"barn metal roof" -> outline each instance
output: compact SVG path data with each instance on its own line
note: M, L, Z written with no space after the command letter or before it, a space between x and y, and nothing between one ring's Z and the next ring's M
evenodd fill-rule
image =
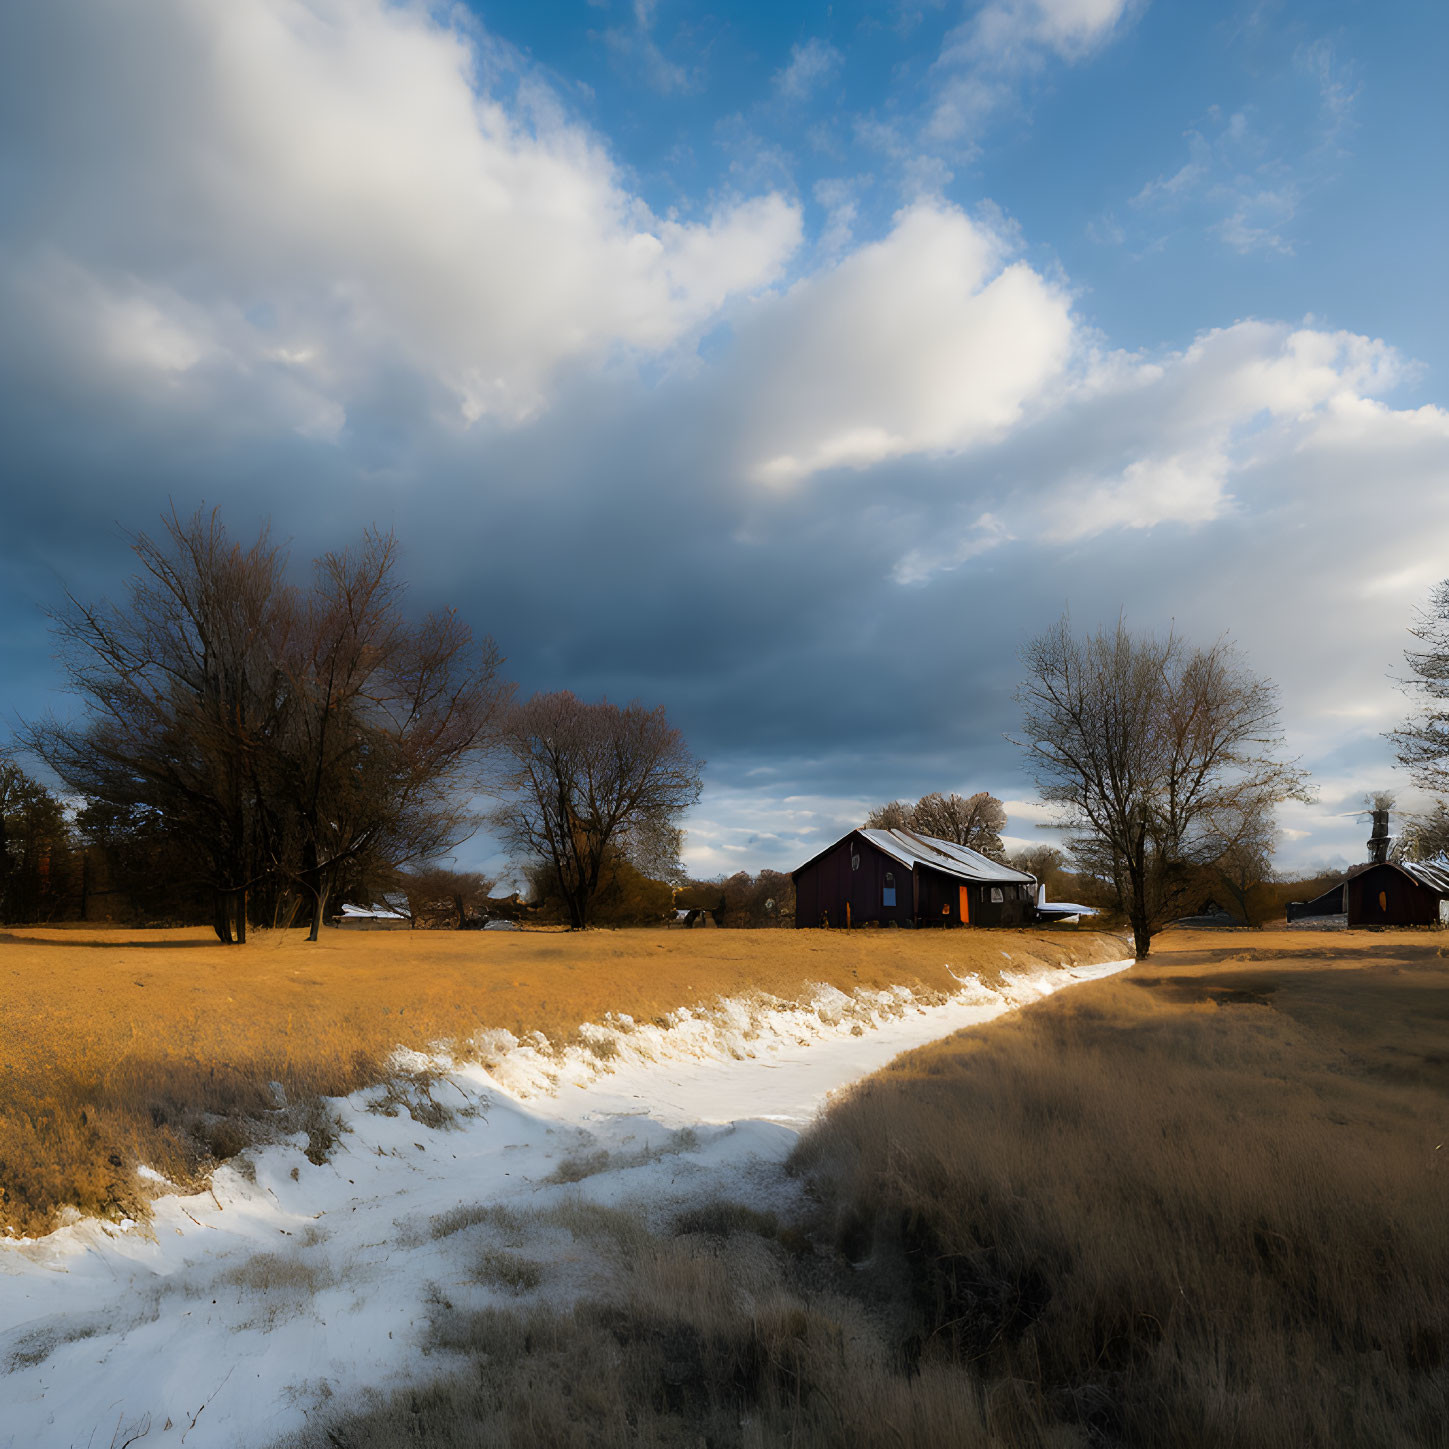
M922 865L965 881L975 882L1036 884L1036 877L1000 864L973 850L955 843L905 830L863 829L857 832L882 851L910 868Z
M1449 858L1441 855L1432 860L1425 862L1402 861L1398 863L1403 870L1423 885L1443 895L1449 895Z

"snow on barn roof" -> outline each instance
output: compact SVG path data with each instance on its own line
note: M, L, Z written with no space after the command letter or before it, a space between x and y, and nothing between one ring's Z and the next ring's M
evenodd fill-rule
M965 881L978 882L1036 884L1036 877L1000 864L965 846L903 829L862 829L858 833L879 849L910 868L922 865Z
M1398 862L1399 867L1421 884L1442 895L1449 896L1449 857L1440 855L1429 861L1424 862L1404 861Z

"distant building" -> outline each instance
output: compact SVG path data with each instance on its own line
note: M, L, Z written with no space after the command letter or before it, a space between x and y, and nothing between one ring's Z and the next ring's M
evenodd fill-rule
M966 847L906 830L855 829L792 873L796 891L796 927L880 925L1021 925L1034 920L1037 885L1035 876L1006 867Z
M411 929L413 925L411 918L385 904L375 904L366 907L344 904L340 916L333 918L333 925L339 928L357 930L402 930Z

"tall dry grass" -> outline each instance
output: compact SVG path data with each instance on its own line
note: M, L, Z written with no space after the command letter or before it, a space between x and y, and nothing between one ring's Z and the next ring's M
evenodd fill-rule
M991 1394L1005 1393L1028 1424L1074 1428L1086 1442L1215 1446L1449 1444L1449 964L1437 938L1415 933L1315 940L1290 934L1215 945L1206 933L1172 939L1131 973L1045 1001L1016 1016L903 1057L835 1107L798 1148L796 1169L812 1175L829 1237L884 1292L904 1285L913 1323L902 1344L909 1366L967 1364Z
M1031 933L808 932L364 933L329 931L314 945L297 933L260 933L245 947L222 947L208 930L126 931L88 928L0 931L0 1232L44 1233L75 1211L112 1217L144 1214L148 1194L135 1175L142 1163L180 1184L199 1184L211 1167L267 1134L305 1130L317 1158L329 1149L336 1127L320 1100L384 1080L395 1047L464 1042L482 1028L542 1034L558 1045L610 1011L648 1020L723 997L760 994L801 1001L818 981L849 989L904 984L932 994L957 988L950 971L998 972L1004 949L1024 961L1105 960L1122 949L1112 938Z
M378 1398L291 1441L288 1449L605 1446L980 1449L1281 1449L1449 1444L1449 1180L1449 963L1436 935L1188 934L1163 938L1149 963L903 1057L831 1108L794 1157L817 1202L813 1222L786 1225L743 1204L701 1204L660 1235L617 1209L591 1208L549 1219L579 1236L607 1237L614 1275L569 1311L546 1307L524 1286L520 1307L471 1314L440 1303L431 1345L455 1371L413 1391ZM505 1209L485 1208L437 1220L438 1235L475 1232L480 1275L548 1284L538 1226ZM529 1244L538 1280L497 1254Z
M669 1232L651 1233L635 1213L578 1202L530 1217L494 1210L440 1222L443 1232L481 1230L476 1276L502 1294L527 1297L547 1283L548 1264L493 1248L493 1240L526 1241L560 1230L601 1250L612 1268L607 1282L575 1307L561 1310L535 1300L513 1308L466 1312L440 1302L427 1347L454 1371L413 1390L385 1396L314 1425L288 1442L288 1449L392 1449L419 1443L438 1449L508 1444L513 1449L665 1449L866 1446L1005 1448L984 1426L982 1404L958 1369L932 1366L910 1377L895 1371L893 1349L865 1306L845 1292L847 1271L816 1261L766 1216L736 1204L685 1217Z

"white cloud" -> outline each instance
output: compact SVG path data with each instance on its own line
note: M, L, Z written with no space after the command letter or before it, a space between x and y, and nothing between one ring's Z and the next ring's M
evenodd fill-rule
M778 94L787 100L800 101L808 98L820 84L836 72L845 58L837 48L815 36L806 42L792 47L790 62L774 75L773 84Z
M1212 106L1200 124L1184 132L1189 158L1174 169L1146 182L1130 200L1133 210L1157 223L1201 223L1226 246L1242 254L1263 251L1291 255L1294 250L1294 224L1313 191L1331 181L1353 123L1357 90L1326 40L1299 47L1277 89L1276 115L1266 118L1254 107L1229 111ZM1305 80L1313 89L1310 97L1294 96Z
M935 67L939 91L925 135L934 142L970 141L992 113L1015 98L1024 78L1042 69L1049 57L1075 64L1108 41L1129 12L1137 7L1128 0L992 0L947 36Z
M984 472L1013 479L999 495L977 490L962 500L957 530L936 529L931 542L906 551L894 570L898 582L920 583L937 572L948 571L1018 536L1022 530L987 525L1031 511L1034 538L1061 545L1120 529L1144 530L1171 523L1191 527L1209 523L1239 506L1245 493L1262 505L1265 478L1309 452L1327 448L1436 449L1449 439L1449 415L1435 408L1393 412L1373 396L1393 387L1406 373L1400 358L1382 342L1352 334L1245 321L1205 333L1185 350L1156 359L1089 355L1040 402L1029 421L982 458ZM1403 565L1384 574L1398 580Z
M233 7L153 0L143 5L88 7L57 49L67 66L46 76L31 190L48 232L42 250L10 241L35 325L75 325L74 287L96 295L94 351L137 373L181 373L285 371L284 391L302 383L340 408L386 368L408 368L451 397L455 417L521 419L541 409L563 368L603 363L623 349L658 353L690 337L729 296L771 283L800 241L799 208L775 193L723 206L705 223L659 219L628 192L606 152L525 75L506 99L502 64L486 40L436 23L424 10L368 0L260 0ZM73 24L59 2L35 26ZM13 54L6 81L22 86L25 56Z
M836 266L796 284L785 297L762 301L738 327L736 367L746 382L750 473L761 482L786 483L834 467L861 468L910 453L951 453L1002 434L1020 417L1024 406L1066 363L1073 337L1068 297L1022 262L1006 262L998 236L942 202L921 202L900 212L888 237L852 252Z
M695 87L697 79L688 69L667 57L653 36L653 27L659 0L634 0L632 9L633 27L613 27L605 32L605 40L618 58L637 68L651 88L663 95L687 92Z

